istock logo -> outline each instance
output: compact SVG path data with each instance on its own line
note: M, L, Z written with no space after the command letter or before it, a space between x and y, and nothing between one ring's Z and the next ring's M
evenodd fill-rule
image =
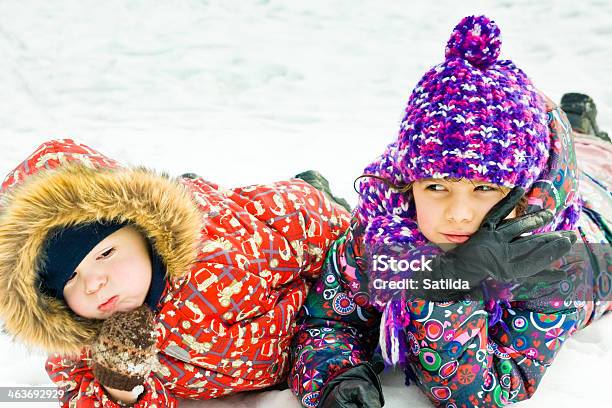
M392 256L384 255L373 255L373 270L375 271L384 272L389 270L397 272L404 272L408 271L419 272L431 272L432 270L430 266L432 259L426 259L426 255L421 255L419 259L414 259L410 260L402 259L398 260Z

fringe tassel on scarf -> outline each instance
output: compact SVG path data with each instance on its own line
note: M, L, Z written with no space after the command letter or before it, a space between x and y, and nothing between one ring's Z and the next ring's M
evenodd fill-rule
M398 365L405 366L407 361L407 339L405 331L410 323L410 315L406 311L405 299L395 299L386 304L381 321L380 340L379 342L383 358L387 366L396 366Z

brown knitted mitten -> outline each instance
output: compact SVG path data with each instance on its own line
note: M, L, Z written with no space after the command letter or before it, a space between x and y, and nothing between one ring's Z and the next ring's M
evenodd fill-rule
M143 384L150 373L157 359L156 341L154 327L154 315L145 304L130 312L117 312L104 321L100 332L92 347L93 371L94 375L102 385L119 390L131 391L135 386Z

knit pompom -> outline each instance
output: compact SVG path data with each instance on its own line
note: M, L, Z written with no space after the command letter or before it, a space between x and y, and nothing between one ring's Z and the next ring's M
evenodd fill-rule
M446 59L453 58L462 58L468 61L472 65L483 70L486 69L497 61L500 51L501 44L500 31L496 23L484 16L469 16L462 19L454 29L447 44L445 52Z

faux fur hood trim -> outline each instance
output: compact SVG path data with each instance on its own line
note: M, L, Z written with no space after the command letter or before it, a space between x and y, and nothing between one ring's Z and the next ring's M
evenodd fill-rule
M103 220L131 221L144 230L167 267L167 278L172 279L185 275L194 261L200 240L201 226L200 214L186 186L164 174L143 168L89 168L80 164L67 164L58 168L33 174L6 193L0 215L0 318L4 321L5 330L25 344L53 353L76 353L96 337L101 322L80 317L71 311L64 302L41 294L37 286L37 272L44 261L43 249L47 235L53 228Z

